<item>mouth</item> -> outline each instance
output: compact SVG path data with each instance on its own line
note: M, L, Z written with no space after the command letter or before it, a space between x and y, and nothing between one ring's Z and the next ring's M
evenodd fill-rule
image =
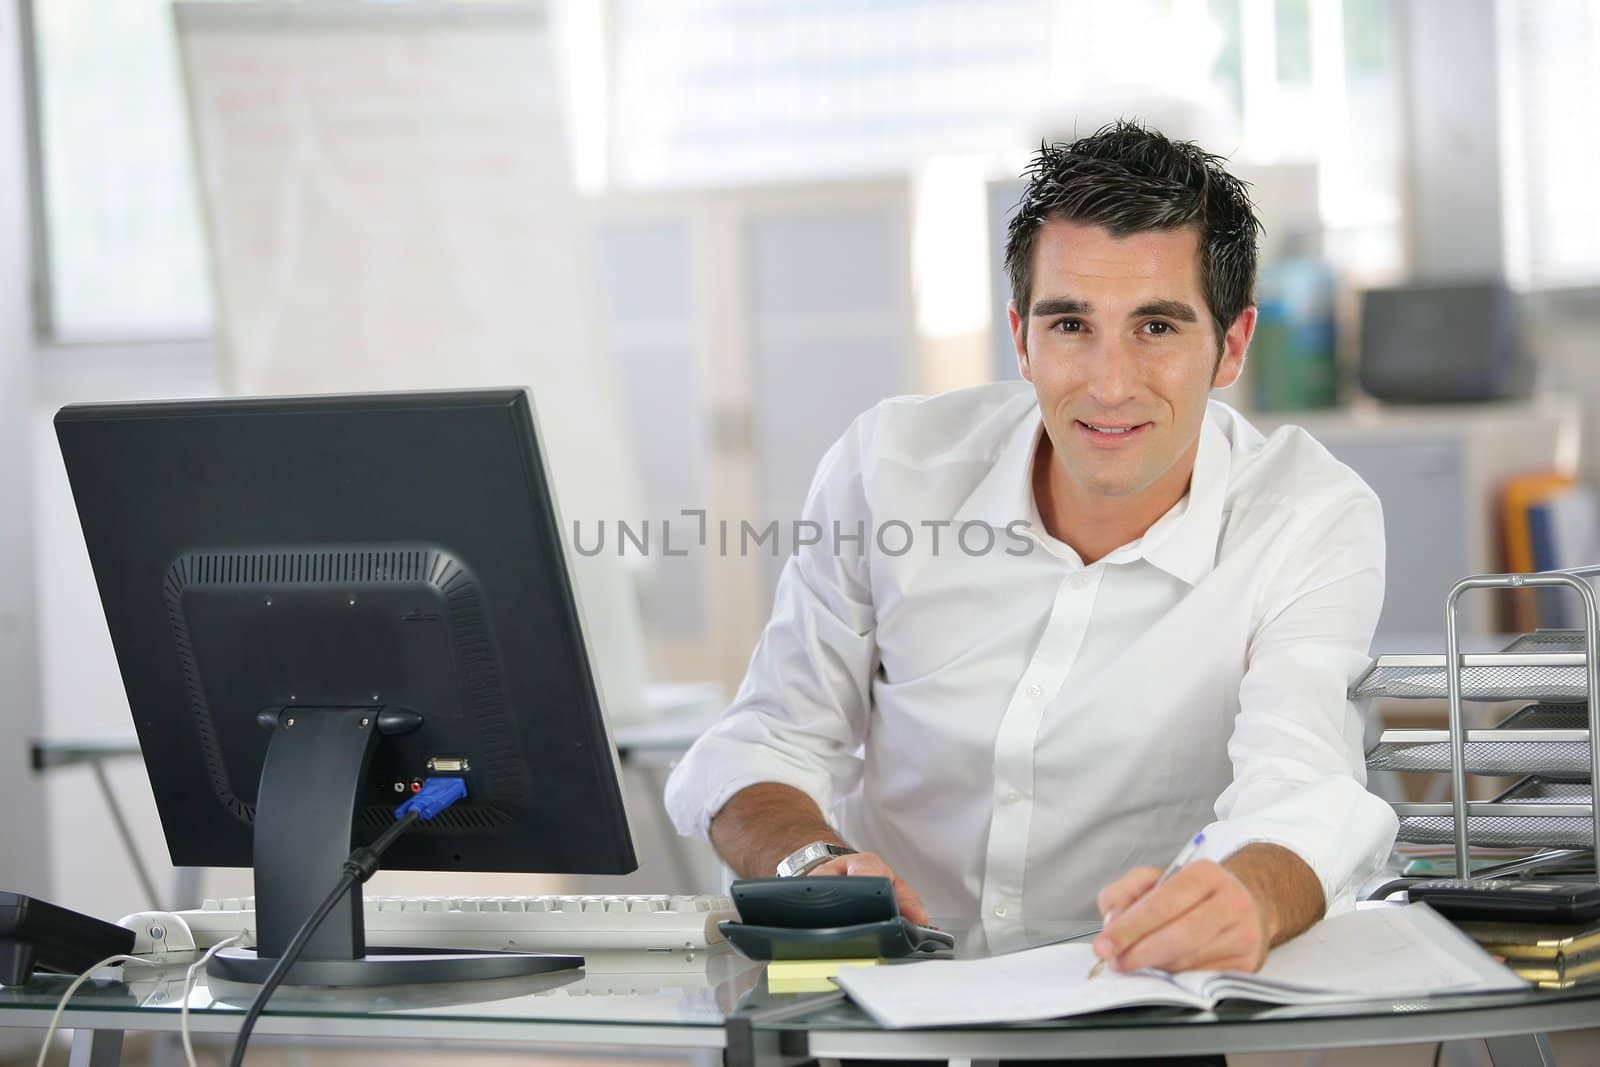
M1114 422L1087 422L1083 420L1075 420L1074 424L1079 433L1097 447L1112 448L1125 446L1148 431L1153 424L1148 422L1138 423Z

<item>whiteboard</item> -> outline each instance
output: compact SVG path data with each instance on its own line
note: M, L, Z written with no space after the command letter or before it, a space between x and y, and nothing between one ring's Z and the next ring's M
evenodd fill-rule
M276 394L525 385L533 390L603 694L614 720L644 715L644 652L637 603L618 559L571 553L572 525L637 514L639 497L614 369L597 346L587 232L573 180L548 22L542 6L527 4L320 2L184 2L174 8L217 299L224 382L236 394Z

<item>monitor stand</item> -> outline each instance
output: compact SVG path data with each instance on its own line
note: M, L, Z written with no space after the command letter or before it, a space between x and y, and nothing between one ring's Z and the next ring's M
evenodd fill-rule
M294 708L262 712L257 721L271 732L255 809L254 834L256 949L225 948L210 959L206 972L213 977L245 983L263 983L301 926L338 882L351 848L355 814L380 735L403 733L421 724L415 712L377 707ZM335 905L283 980L291 985L361 986L466 981L530 975L583 966L583 956L467 951L445 953L403 949L367 951L365 944L361 889L359 882Z

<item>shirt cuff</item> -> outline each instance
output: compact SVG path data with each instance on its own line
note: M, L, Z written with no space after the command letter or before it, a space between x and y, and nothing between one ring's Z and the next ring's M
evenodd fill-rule
M1303 784L1285 784L1289 790L1280 798L1253 811L1215 822L1205 828L1205 840L1196 857L1221 861L1251 843L1266 843L1283 847L1298 856L1318 878L1323 891L1327 916L1352 908L1356 889L1389 860L1399 823L1391 806L1350 778L1339 776Z
M778 756L767 746L729 739L710 733L702 736L674 768L667 783L664 798L667 812L679 834L709 841L709 823L734 795L751 786L766 783L788 785L812 798L827 819L832 793L828 772L804 768Z

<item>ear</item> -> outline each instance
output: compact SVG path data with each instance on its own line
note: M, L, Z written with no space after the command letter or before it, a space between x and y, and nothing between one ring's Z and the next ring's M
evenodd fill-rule
M1239 314L1230 326L1223 340L1222 354L1213 378L1213 388L1225 388L1235 383L1242 372L1248 346L1257 322L1257 307L1250 304Z
M1014 300L1010 300L1007 306L1008 320L1021 376L1025 381L1032 382L1031 371L1023 328L1024 322L1019 314Z

